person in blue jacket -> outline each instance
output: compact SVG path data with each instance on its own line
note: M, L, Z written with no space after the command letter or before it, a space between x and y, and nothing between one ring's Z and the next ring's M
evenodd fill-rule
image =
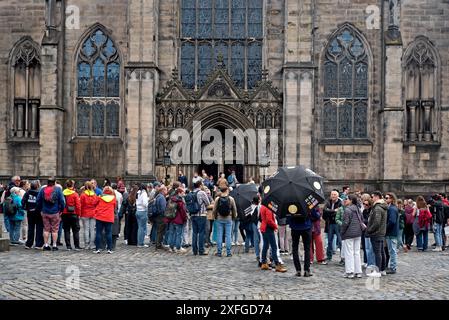
M297 271L296 276L301 277L301 265L299 257L299 240L301 236L304 247L304 277L308 277L312 276L310 269L310 248L312 237L312 223L311 218L316 219L320 219L320 214L314 207L310 212L306 214L300 214L300 209L295 206L297 211L296 214L287 216L287 222L289 225L291 230L292 244L292 250L294 263L296 271Z
M10 227L10 244L15 245L24 244L18 239L20 238L21 224L24 219L25 213L22 207L22 198L20 194L21 189L18 187L14 187L10 190L12 202L15 207L15 214L9 217Z
M396 195L390 192L386 194L385 199L387 203L388 207L387 212L387 224L385 237L388 249L389 257L390 255L389 263L390 267L386 271L387 274L395 274L397 266L397 238L399 231L399 213L398 209L396 205L397 199Z

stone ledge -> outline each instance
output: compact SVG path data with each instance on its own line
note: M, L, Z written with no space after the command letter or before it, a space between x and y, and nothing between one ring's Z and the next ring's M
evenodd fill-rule
M370 145L324 145L324 152L329 153L371 153L372 151L372 146Z

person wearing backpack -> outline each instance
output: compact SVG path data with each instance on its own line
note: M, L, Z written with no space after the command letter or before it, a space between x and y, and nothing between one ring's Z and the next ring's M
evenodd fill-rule
M148 195L146 185L141 184L137 193L136 207L137 207L136 215L138 226L137 248L149 247L145 243L145 238L148 220Z
M39 192L40 184L38 180L36 180L31 182L31 188L25 194L22 200L22 206L27 213L28 225L28 231L27 240L25 246L26 249L31 249L34 243L35 245L35 249L39 249L42 250L44 242L43 233L43 223L41 214L37 207L37 196Z
M259 229L260 219L259 213L260 207L260 199L259 195L258 195L253 198L251 207L252 209L251 218L251 222L253 238L255 252L256 258L260 268L261 264L260 254L261 248L261 234Z
M10 191L10 195L5 199L4 208L4 213L8 216L10 227L10 245L20 245L24 243L20 241L21 224L24 219L25 212L22 207L22 203L21 190L19 187L13 187Z
M227 257L232 257L231 248L231 237L232 221L237 218L237 210L234 198L229 195L229 191L228 187L223 187L220 189L221 193L215 200L213 212L216 221L217 231L217 251L216 256L221 257L222 253L223 233L225 234Z
M416 208L414 208L413 217L414 215L414 222L413 227L416 238L417 246L418 251L422 252L427 251L428 245L428 233L432 219L432 215L428 209L427 204L425 200L422 196L418 196L416 202Z
M86 250L94 249L95 245L95 226L96 222L94 218L95 213L95 209L97 205L99 200L97 195L96 195L94 186L91 181L87 181L84 186L86 186L80 196L81 212L81 221L83 226L84 234L84 245Z
M64 235L66 247L68 251L72 250L70 234L72 230L73 235L75 250L80 250L79 237L80 226L79 222L79 218L81 214L81 205L80 198L78 194L75 189L75 182L72 180L67 180L65 184L66 188L62 191L65 198L65 207L62 213L61 217L63 224Z
M57 187L55 178L49 177L46 187L42 187L38 194L37 201L39 210L41 211L44 227L44 246L43 250L48 251L58 251L57 244L58 232L61 219L60 215L63 211L65 207L65 200L61 188ZM50 247L48 241L51 233L53 248Z
M1 200L0 201L2 208L3 209L4 209L5 199L11 195L10 190L14 187L19 187L20 182L21 180L19 176L15 176L11 178L11 180L8 185L5 189L1 196ZM9 218L7 214L5 214L5 211L3 211L4 215L4 225L7 232L10 233L10 229Z
M441 252L443 244L442 235L442 230L444 223L445 218L444 207L441 197L437 195L432 196L433 202L432 206L430 208L433 218L433 228L436 247L431 251L436 252Z
M115 219L116 199L115 194L112 188L107 185L103 190L102 196L99 196L99 200L95 210L96 228L96 248L94 253L99 254L104 245L103 242L103 231L105 236L107 245L107 254L113 254L112 227Z
M184 188L178 187L175 194L170 198L169 203L166 210L166 218L169 219L170 236L168 240L170 248L169 251L176 253L185 253L187 250L181 247L183 226L187 219L187 214L185 204L183 198L184 192ZM172 212L174 208L174 216Z
M206 193L206 192L202 190L203 184L200 180L194 183L194 190L186 196L186 206L190 216L192 223L192 251L194 255L208 255L205 252L205 239L207 216L207 208L210 204L209 198Z

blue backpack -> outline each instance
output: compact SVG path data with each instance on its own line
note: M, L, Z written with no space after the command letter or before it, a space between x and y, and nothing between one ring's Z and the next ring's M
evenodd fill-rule
M200 212L200 205L198 201L198 196L197 196L199 191L195 191L197 192L191 192L185 196L186 207L189 214L196 214Z

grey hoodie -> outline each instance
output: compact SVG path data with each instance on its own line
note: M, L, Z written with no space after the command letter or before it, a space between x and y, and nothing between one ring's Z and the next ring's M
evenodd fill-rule
M387 210L388 206L384 200L380 199L374 203L373 208L370 215L368 219L368 223L365 235L367 237L374 238L381 237L385 237L386 232L387 220Z

